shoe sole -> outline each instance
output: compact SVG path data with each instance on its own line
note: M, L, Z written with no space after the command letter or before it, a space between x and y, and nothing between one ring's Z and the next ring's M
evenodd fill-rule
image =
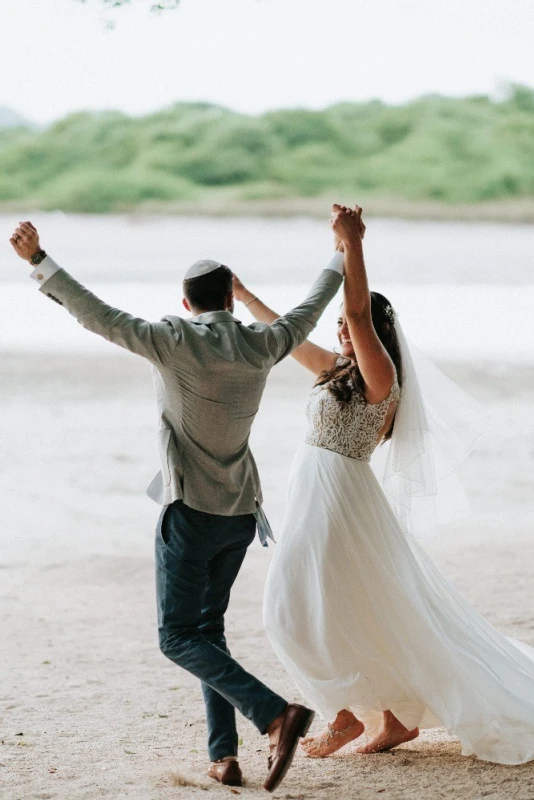
M283 769L279 775L274 785L268 788L264 785L265 789L270 792L274 792L282 782L292 764L298 744L300 738L303 738L307 734L315 716L315 712L311 711L305 721L297 738L296 738L294 746L286 763Z
M227 781L223 781L218 778L207 773L208 777L214 781L222 785L233 787L243 787L243 781L238 779Z

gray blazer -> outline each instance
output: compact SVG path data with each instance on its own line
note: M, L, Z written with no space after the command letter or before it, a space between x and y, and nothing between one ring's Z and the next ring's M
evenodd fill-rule
M154 365L154 378L160 419L158 442L161 470L148 488L148 496L164 506L180 498L193 509L228 516L255 512L263 500L257 466L249 448L249 436L270 369L303 342L315 326L322 312L338 290L342 281L342 255L337 254L319 276L305 301L270 325L256 322L246 327L228 311L207 312L187 320L177 316L166 316L159 322L148 322L107 305L47 257L33 276L41 281L41 291L67 309L84 327L149 360Z

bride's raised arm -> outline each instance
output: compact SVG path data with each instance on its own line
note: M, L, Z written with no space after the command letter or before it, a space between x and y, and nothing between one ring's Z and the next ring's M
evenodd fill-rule
M343 244L345 256L344 311L358 366L366 386L366 400L371 403L379 402L388 396L395 377L395 370L392 360L380 340L373 326L371 311L371 301L364 259L361 232L361 208L356 206L354 211L338 204L333 206L332 228Z
M308 341L307 340L291 353L293 358L316 376L320 375L323 371L330 371L334 366L338 356L332 352ZM281 316L267 306L255 295L244 286L238 277L234 273L233 282L234 297L248 308L256 320L264 323L271 324Z

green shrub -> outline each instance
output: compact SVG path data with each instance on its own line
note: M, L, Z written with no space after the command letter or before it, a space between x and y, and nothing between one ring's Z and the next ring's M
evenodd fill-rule
M46 209L58 209L81 213L101 213L129 209L148 201L174 201L188 199L194 194L194 188L188 182L154 173L130 172L116 173L102 172L67 173L47 185L47 191L40 196L41 206Z

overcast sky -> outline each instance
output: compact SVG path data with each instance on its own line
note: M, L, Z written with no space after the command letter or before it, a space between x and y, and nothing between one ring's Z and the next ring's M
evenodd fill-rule
M114 108L138 115L184 100L206 100L251 113L288 106L320 108L342 100L357 101L376 97L394 103L432 92L454 95L485 93L495 95L507 80L534 86L534 0L311 0L182 0L179 10L156 16L148 13L146 0L133 0L135 7L114 12L115 30L106 30L96 0L83 4L73 0L1 0L0 39L0 105L12 108L32 119L44 123L74 110Z

